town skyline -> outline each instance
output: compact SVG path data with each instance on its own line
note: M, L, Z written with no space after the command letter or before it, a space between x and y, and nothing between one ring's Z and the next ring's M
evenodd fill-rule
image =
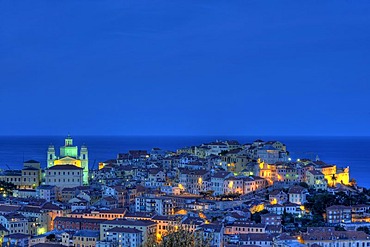
M293 247L317 244L324 247L328 243L364 246L370 245L369 204L370 189L359 185L351 173L351 166L342 166L325 162L317 156L313 159L305 158L293 160L288 145L278 140L265 140L258 139L243 144L236 140L219 140L197 143L171 151L155 147L149 149L130 149L105 160L90 160L90 148L84 144L77 146L72 136L66 135L62 145L49 145L44 154L48 160L41 162L33 159L24 161L21 169L9 169L0 171L0 242L2 246L31 247L70 247L74 246L123 247L179 246L179 241L187 247L230 247L256 244L261 247L282 246Z

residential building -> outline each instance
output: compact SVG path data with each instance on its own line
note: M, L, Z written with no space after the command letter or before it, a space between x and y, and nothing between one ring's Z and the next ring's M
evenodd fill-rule
M327 190L328 184L327 180L325 178L324 174L318 170L310 170L306 171L306 177L305 182L312 188L316 190Z
M179 181L181 185L178 186L181 188L181 186L188 192L194 194L198 194L202 191L206 191L211 188L210 182L206 181L209 177L209 171L203 170L195 170L183 169L179 169L180 174L179 177Z
M138 212L154 212L159 215L173 215L174 213L174 209L175 207L173 202L172 199L165 197L152 197L140 196L142 197L137 197L135 200L135 211Z
M29 223L27 219L27 218L20 214L16 213L12 213L10 214L4 215L0 215L0 224L4 226L9 232L10 234L17 233L26 234L30 234Z
M289 200L289 202L294 203L301 205L302 205L307 201L306 198L306 194L308 193L307 189L304 188L300 186L296 185L292 187L291 186L288 192Z
M267 214L262 214L261 217L261 222L262 224L271 225L281 225L282 220L282 216L278 214L273 213L269 213Z
M22 182L20 186L19 185L19 189L34 189L40 185L40 176L41 170L31 166L27 166L22 169Z
M239 194L243 194L244 190L244 179L241 177L229 177L224 180L224 194L233 194L237 193Z
M87 230L79 230L81 231L77 231L73 236L73 246L76 247L91 247L96 246L96 242L100 240L99 239L100 234L98 230L97 231Z
M363 247L370 246L370 236L364 232L360 231L335 231L335 229L331 227L312 227L307 229L307 232L298 237L299 241L306 246L314 247L315 246L348 246Z
M331 224L350 223L352 220L352 209L350 206L336 205L332 205L334 206L327 207L326 210L326 218L327 222Z
M270 204L283 204L287 202L288 200L288 195L283 191L275 190L270 193L269 194L269 200Z
M108 229L106 233L106 236L105 241L115 243L117 247L138 247L142 246L143 240L143 232L140 230L133 228L117 227L113 227L115 228Z
M150 235L154 235L156 233L156 229L157 225L155 222L148 220L133 220L121 219L117 219L115 220L111 220L105 221L100 224L100 239L104 240L108 236L107 232L111 229L116 227L127 228L136 229L141 231L143 235L143 241L147 241L146 240Z
M219 247L223 247L224 245L224 228L223 224L201 224L197 229L197 231L202 233L204 241L208 243L208 241L210 246Z
M81 230L93 230L95 231L100 230L100 224L106 221L107 220L101 219L78 218L68 217L56 217L54 220L54 228L57 230L76 230L74 231Z
M36 188L36 197L42 199L44 199L49 202L51 201L55 201L57 198L57 187L53 185L41 185Z

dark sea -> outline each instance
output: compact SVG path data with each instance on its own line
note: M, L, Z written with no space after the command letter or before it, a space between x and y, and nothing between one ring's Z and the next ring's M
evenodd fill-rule
M98 162L116 158L117 153L127 152L128 150L141 149L150 151L154 147L158 147L162 149L175 151L178 148L199 144L216 140L226 140L228 139L237 140L242 143L249 143L256 139L269 140L278 140L285 143L292 159L304 158L315 159L317 154L322 161L339 166L350 166L350 172L351 178L355 178L359 185L370 188L370 137L283 137L250 137L244 136L240 137L210 136L74 136L74 145L80 146L85 143L89 150L89 164L90 168L97 168ZM49 144L54 144L57 150L64 145L64 136L42 136L12 137L4 136L0 138L0 169L7 169L7 167L14 169L18 169L22 167L23 161L33 159L41 162L43 167L46 166L46 153Z

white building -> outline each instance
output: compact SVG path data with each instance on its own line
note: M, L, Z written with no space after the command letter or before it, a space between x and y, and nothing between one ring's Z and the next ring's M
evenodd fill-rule
M267 180L264 179L260 177L247 177L245 178L244 179L244 188L243 193L246 194L263 189L264 188L268 185Z
M52 185L42 185L36 188L36 197L42 199L44 199L49 202L51 201L55 201L56 199L57 193L56 186Z
M273 164L279 161L280 161L279 156L279 150L270 145L267 145L262 147L257 150L257 157L262 161L269 164Z
M6 215L0 215L0 224L4 226L9 232L9 234L18 233L26 234L30 234L29 229L29 224L27 218L22 215L18 214L10 214Z
M217 172L213 175L212 175L210 180L211 182L211 187L214 192L214 195L217 196L223 194L224 194L224 182L227 178L232 176L232 174L233 173L229 172L219 171L221 172Z
M289 202L297 204L302 205L307 201L306 199L307 189L304 188L300 186L296 185L297 186L290 187L289 192L288 190Z
M183 187L185 191L186 191L193 194L200 194L198 193L202 191L206 191L209 189L210 183L206 182L206 178L207 180L209 176L209 171L203 170L196 170L182 169L178 169L180 170L180 174L179 178L181 186L179 185L180 188Z
M121 247L140 247L143 241L143 236L142 231L138 230L139 229L130 228L114 227L114 228L107 230L107 235L105 241L108 242L112 242L117 244L114 246Z
M174 204L171 199L160 197L148 197L142 196L144 197L139 197L135 198L135 211L138 212L154 212L159 215L173 215L174 213Z
M47 169L45 177L45 181L46 185L52 185L56 186L60 188L69 188L81 186L83 185L83 169L73 165L56 165Z

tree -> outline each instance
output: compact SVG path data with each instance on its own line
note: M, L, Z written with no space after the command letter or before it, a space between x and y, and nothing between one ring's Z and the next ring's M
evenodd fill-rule
M55 241L56 239L56 238L55 234L51 234L47 236L46 239L50 241Z
M12 195L14 189L16 189L16 187L13 183L2 181L0 181L0 189L1 193L3 193L7 194Z
M213 195L214 191L212 190L208 190L206 191L202 191L198 193L202 196L203 196L203 198L211 197Z
M177 230L173 230L163 237L162 241L158 242L152 234L143 245L143 247L210 247L211 241L211 237L204 237L202 231L191 232L187 230L181 225Z
M357 231L362 231L366 233L366 234L370 234L370 229L367 227L359 227L358 226Z
M346 231L344 227L340 226L335 226L335 231Z
M331 178L333 188L334 186L335 188L337 178L335 174L333 174Z
M300 182L299 185L300 186L304 188L309 189L309 185L308 184L304 182Z
M251 219L257 223L261 223L261 215L269 213L269 211L265 209L264 209L259 212L255 212L257 213L252 214Z

